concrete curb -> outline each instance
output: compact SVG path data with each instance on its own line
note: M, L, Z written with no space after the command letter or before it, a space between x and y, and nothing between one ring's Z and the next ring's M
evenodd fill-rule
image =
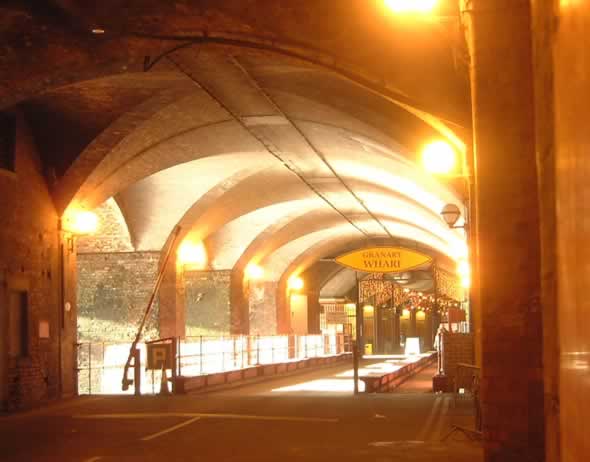
M434 353L429 356L421 359L413 363L405 365L397 371L388 373L380 376L366 377L359 377L365 384L365 393L386 393L394 390L414 375L435 362L437 358L437 353Z

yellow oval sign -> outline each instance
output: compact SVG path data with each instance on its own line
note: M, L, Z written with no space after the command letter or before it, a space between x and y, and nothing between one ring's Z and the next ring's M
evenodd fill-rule
M409 249L396 247L374 247L354 251L337 257L335 261L341 265L360 271L372 273L387 273L407 271L432 262L432 257Z

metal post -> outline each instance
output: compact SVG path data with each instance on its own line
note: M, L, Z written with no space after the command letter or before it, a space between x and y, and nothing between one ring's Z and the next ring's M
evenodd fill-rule
M93 343L89 342L89 353L88 351L89 358L88 366L89 374L88 372L89 382L89 394L92 395L92 344Z
M202 334L200 337L199 356L200 354L200 375L203 375L203 343Z
M256 338L257 340L256 344L257 354L257 365L261 364L260 363L260 337L258 334Z
M224 338L225 337L221 336L221 371L224 372L225 370L225 359L224 342Z
M352 344L353 369L353 375L354 385L353 383L354 391L354 395L357 395L359 392L358 388L359 366L359 354L357 341L353 339Z
M134 393L137 397L141 395L141 376L140 355L141 353L139 348L135 348L133 351L134 383L135 387Z
M178 362L177 368L178 372L178 376L182 376L181 363L181 339L179 336L178 338L177 354Z
M102 342L102 363L101 382L101 392L102 390L102 385L104 381L105 373L105 342Z
M357 347L361 352L364 348L363 333L363 311L361 305L361 289L359 281L358 272L355 272L356 277L357 289L356 318L356 343Z
M171 376L172 374L172 393L175 394L177 390L177 376L178 378L177 369L176 365L176 361L174 361L174 358L180 358L179 354L180 350L180 337L172 339L172 344L174 348L173 362ZM178 361L178 365L180 364Z

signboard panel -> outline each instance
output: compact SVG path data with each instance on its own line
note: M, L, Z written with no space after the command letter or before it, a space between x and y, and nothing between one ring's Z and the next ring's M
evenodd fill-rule
M387 273L402 272L411 270L432 262L432 257L413 250L399 247L373 247L357 250L337 257L335 261L341 265L359 271L373 273Z
M172 342L163 342L161 343L146 343L147 351L147 361L146 370L161 370L164 364L165 369L173 369L174 366L175 346Z

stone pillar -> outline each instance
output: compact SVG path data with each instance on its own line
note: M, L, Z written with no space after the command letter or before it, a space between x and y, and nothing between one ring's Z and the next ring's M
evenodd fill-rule
M474 285L481 314L482 400L485 461L503 462L544 459L544 433L542 350L542 316L540 302L540 249L533 94L530 0L472 0L464 14L468 21L468 37L471 54L471 82L472 86L475 176L474 206L476 217L475 239L478 271Z

